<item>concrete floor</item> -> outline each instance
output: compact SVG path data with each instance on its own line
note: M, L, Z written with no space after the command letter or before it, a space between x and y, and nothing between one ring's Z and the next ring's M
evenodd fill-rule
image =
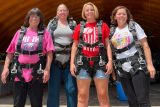
M150 98L152 107L160 107L160 83L158 84L151 84L150 94ZM115 86L111 85L109 85L109 92L110 102L112 107L128 107L128 105L126 101L120 101L117 97L117 95ZM94 86L93 85L90 89L90 96L89 103L89 107L99 107L98 101L96 95L96 91ZM0 107L13 107L12 93L11 95L3 96L5 97L0 97ZM60 105L61 103L60 107L66 107L66 99L64 89L63 90L63 86L62 84L61 92L60 101ZM47 88L45 91L43 102L44 107L46 107L46 102L47 92ZM30 103L28 98L26 104L26 106L24 107L30 107L29 105Z

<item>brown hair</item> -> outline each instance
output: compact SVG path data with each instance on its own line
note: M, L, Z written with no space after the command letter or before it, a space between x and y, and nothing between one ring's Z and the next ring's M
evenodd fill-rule
M118 10L121 9L125 9L127 14L127 23L129 23L129 22L132 18L133 20L132 15L130 11L127 7L123 6L117 6L112 12L110 19L111 17L111 24L113 24L117 26L117 21L115 20L115 16Z
M39 31L40 30L43 30L44 28L44 17L41 11L37 8L32 8L29 12L28 10L27 16L26 14L25 20L23 25L26 27L29 27L29 19L31 15L35 14L40 17L40 22L38 26Z

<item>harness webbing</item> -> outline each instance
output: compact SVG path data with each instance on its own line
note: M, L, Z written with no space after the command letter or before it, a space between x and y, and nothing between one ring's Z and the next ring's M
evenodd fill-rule
M40 67L39 69L42 69L41 65L44 65L44 57L42 51L43 53L43 48L42 43L43 45L42 40L43 42L42 38L43 39L44 30L40 31L38 31L38 33L39 41L38 46L36 51L32 51L22 50L21 47L22 41L25 34L27 30L26 27L22 26L21 29L20 34L20 38L19 36L18 42L16 47L16 51L15 51L13 59L13 63L11 71L11 80L15 81L14 80L14 78L17 77L21 80L19 81L25 82L23 77L22 76L22 68L28 68L26 69L33 68L33 72L31 73L36 74L36 75L33 76L33 80L34 79L38 77L42 77L43 73L43 71L40 71L35 73L36 70L37 72L37 68ZM18 58L20 54L32 55L37 54L39 56L40 60L41 61L39 61L35 64L20 64L18 60ZM38 72L40 74L37 74Z
M138 40L138 39L135 26L136 22L135 22L132 20L131 19L128 25L128 28L131 33L132 33L134 41L132 43L125 47L121 49L116 49L111 42L111 47L113 51L115 54L124 52L129 49L130 49L134 46L136 47L137 51L137 53L134 53L136 54L127 58L120 59L116 59L115 64L116 68L123 74L118 74L123 77L128 76L126 77L131 76L133 76L138 72L136 71L143 70L145 74L147 72L145 59L144 57L143 50ZM132 70L131 68L130 72L126 72L122 70L122 64L125 62L129 62L127 61L131 61ZM116 27L115 25L111 25L110 32L110 41L111 39L114 34ZM124 74L126 75L123 75Z
M53 42L54 40L54 31L56 30L58 23L58 19L59 18L55 17L54 18L50 20L49 31L51 34ZM71 30L74 30L76 25L76 21L75 23L72 17L69 18L67 18L68 22L68 24Z
M90 44L84 41L83 38L83 33L85 26L86 28L86 23L83 21L80 22L80 26L79 41L77 53L76 65L78 66L77 69L78 69L76 73L77 75L79 72L80 68L82 68L86 69L89 73L89 74L93 75L95 72L94 73L87 69L91 69L93 67L90 67L89 63L90 61L94 61L95 62L94 65L94 72L97 69L103 69L104 72L104 65L105 65L107 61L106 54L106 49L103 43L102 42L102 22L103 24L102 20L100 20L96 23L98 24L96 25L98 29L98 41L96 43ZM99 48L99 56L91 57L92 58L84 56L82 52L83 47L87 47L92 48L96 47L97 45Z

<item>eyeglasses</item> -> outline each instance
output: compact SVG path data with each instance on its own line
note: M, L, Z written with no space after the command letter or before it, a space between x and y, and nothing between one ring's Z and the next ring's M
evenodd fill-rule
M30 18L32 18L33 19L34 18L36 19L41 18L39 16L35 15L31 15Z

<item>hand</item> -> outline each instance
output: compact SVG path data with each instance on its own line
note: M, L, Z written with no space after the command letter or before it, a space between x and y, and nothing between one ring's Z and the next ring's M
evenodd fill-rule
M76 72L76 68L75 64L70 64L70 71L72 76L76 77L75 72Z
M3 84L6 84L6 80L8 75L9 75L9 69L7 68L6 70L5 67L1 75L1 80Z
M153 65L147 65L148 72L150 73L150 78L154 78L155 77L155 73L156 73L155 69Z
M47 83L50 77L50 71L45 69L44 71L43 78L43 83Z
M106 64L106 68L107 72L104 74L108 75L111 74L113 70L113 66L112 61L110 61Z

